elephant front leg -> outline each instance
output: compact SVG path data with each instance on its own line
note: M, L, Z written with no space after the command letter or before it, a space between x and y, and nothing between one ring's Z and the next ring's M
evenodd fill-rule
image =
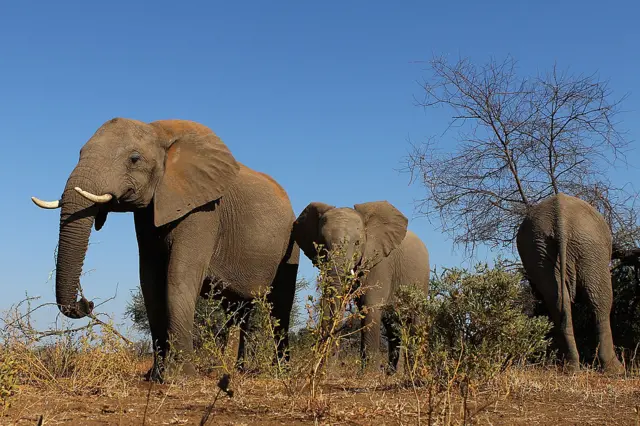
M152 271L141 271L141 287L150 328L153 352L153 365L144 377L148 380L163 382L163 368L164 360L167 350L167 339L168 341L166 320L167 314L165 308L166 304L165 281Z
M175 262L170 262L167 284L167 332L169 347L169 362L173 369L185 375L193 375L196 371L192 362L193 348L193 334L195 310L198 294L194 287L196 282L202 282L203 271L199 274L196 270L202 270L195 265L191 267L181 261Z
M182 219L178 225L165 236L164 241L168 248L167 287L167 333L169 341L169 355L172 368L178 370L180 374L190 375L195 373L195 368L192 362L193 348L193 335L195 308L197 300L202 290L205 274L209 266L215 245L215 236L217 232L217 222L213 220L208 211L200 211L191 214Z
M373 308L365 304L363 309L365 310L364 316L361 323L362 328L361 333L361 347L360 354L363 368L366 368L373 352L377 352L380 348L380 335L381 311L379 307Z
M166 251L157 244L157 235L150 218L150 212L143 210L134 214L136 233L138 242L139 258L140 284L151 334L154 364L144 376L148 380L163 382L163 366L167 348L167 326L166 321L167 317L166 304L166 278L167 262Z
M396 372L399 359L400 339L399 333L397 331L395 313L389 313L383 317L383 322L386 332L388 344L388 359L387 374L392 374Z

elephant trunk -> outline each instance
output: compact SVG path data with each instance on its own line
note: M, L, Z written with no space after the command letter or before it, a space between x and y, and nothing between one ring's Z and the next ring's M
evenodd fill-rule
M72 173L67 182L61 201L61 211L59 236L56 267L56 299L59 309L65 316L75 319L83 318L91 313L94 305L83 296L77 301L77 296L80 289L80 277L87 249L92 226L98 209L95 204L78 193L74 188L79 187L96 193L100 193L90 175L90 170L84 169L79 165Z

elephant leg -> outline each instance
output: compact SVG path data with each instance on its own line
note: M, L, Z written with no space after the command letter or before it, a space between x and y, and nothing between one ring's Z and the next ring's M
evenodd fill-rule
M554 285L550 285L548 289L544 293L545 302L549 308L549 313L554 324L555 334L559 338L565 357L565 361L570 371L575 371L579 370L580 366L579 356L575 339L573 328L571 304L571 299L567 288L560 288L560 281L558 277L552 277Z
M570 370L579 370L580 366L579 354L577 348L573 327L571 304L570 296L568 291L565 287L559 295L561 299L559 307L560 311L560 327L566 344L568 362Z
M594 310L596 326L599 344L598 353L599 358L603 365L605 371L609 373L616 374L624 373L624 368L616 356L612 337L612 333L610 323L610 315L613 299L612 289L608 266L602 270L606 271L606 276L603 272L599 278L599 282L594 285L584 285L589 303Z
M146 373L145 379L163 382L164 361L167 351L167 346L168 340L166 318L166 297L163 277L150 271L144 272L141 271L141 287L151 332L154 362L150 370Z
M297 263L293 264L283 262L279 266L275 277L272 284L268 299L272 306L271 315L277 322L275 329L275 335L277 350L275 362L279 364L284 361L285 363L289 361L289 353L288 349L289 343L289 332L291 311L294 303L298 265Z
M555 342L564 356L568 369L576 371L579 367L579 358L573 330L571 299L567 287L561 288L559 270L554 262L548 260L556 257L555 252L548 253L535 250L524 251L521 255L532 289L537 296L542 298L546 306L546 310L554 325L553 332ZM568 274L566 282L567 286L572 286L575 279L574 274Z
M193 338L194 316L197 299L200 295L204 281L205 272L208 268L215 245L215 226L205 212L197 212L185 217L179 225L171 231L167 237L171 247L168 258L167 279L167 332L169 339L171 352L179 362L181 373L191 375L195 373L195 368L189 359L193 353Z
M193 352L193 331L196 300L196 296L190 292L185 290L182 285L169 278L168 289L168 321L167 325L169 340L169 348L175 361L179 361L181 371L187 375L191 375L195 373L195 368L189 359Z
M225 315L225 323L218 326L221 327L216 331L215 338L215 342L222 356L225 352L228 344L230 334L229 329L236 324L235 315L230 316L230 312L235 312L235 304L230 303L230 302L227 298L223 298L220 302L220 307Z
M151 222L144 217L150 212L143 211L134 213L135 225L139 250L139 268L141 289L149 322L153 348L153 365L145 375L146 380L163 382L164 358L166 354L168 337L167 333L166 288L166 252L159 248L155 241L156 235Z
M387 374L394 374L397 370L397 366L399 358L400 337L398 333L394 323L392 315L387 315L383 317L382 321L384 325L387 337L388 345L388 363Z
M240 371L244 371L246 367L245 365L246 351L246 341L251 318L252 308L251 303L243 301L238 309L237 315L240 326L237 358L236 363L236 368Z
M372 351L379 351L380 345L381 308L377 307L373 308L369 307L366 304L362 306L368 307L361 323L362 328L361 333L361 358L363 367L366 367L367 363L369 362Z

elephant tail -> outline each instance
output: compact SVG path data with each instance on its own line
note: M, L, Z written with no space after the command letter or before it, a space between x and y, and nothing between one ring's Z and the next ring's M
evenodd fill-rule
M558 247L558 254L560 265L560 283L562 294L569 294L568 289L566 286L566 254L567 248L566 233L564 219L562 212L560 199L561 195L557 194L554 202L555 206L555 234Z

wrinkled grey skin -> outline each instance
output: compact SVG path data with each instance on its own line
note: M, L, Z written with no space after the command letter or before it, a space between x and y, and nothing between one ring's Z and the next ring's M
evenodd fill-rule
M293 233L295 240L308 258L315 263L318 255L313 244L323 245L328 251L332 250L338 245L346 242L345 253L346 259L335 259L341 266L350 261L350 266L357 274L359 264L371 268L361 284L365 286L365 293L358 301L358 306L375 307L367 312L362 322L361 354L363 361L367 361L369 349L379 350L380 338L380 324L383 319L389 338L389 371L395 371L397 366L399 337L394 331L389 318L382 315L382 307L391 304L396 290L402 284L417 284L427 293L430 272L428 250L422 241L412 232L407 230L408 219L387 201L375 201L356 205L352 208L339 208L319 202L311 202L298 217L294 224Z
M79 161L69 177L62 196L56 277L56 298L61 311L70 318L81 318L89 314L94 305L83 297L77 302L80 275L92 224L98 230L103 226L108 212L133 212L139 250L140 280L155 350L158 355L147 377L163 381L163 361L170 347L188 354L193 351L192 331L197 297L206 295L213 286L226 286L223 295L233 304L252 300L256 291L271 289L272 315L279 320L285 341L280 345L280 352L285 351L300 251L290 236L295 216L286 192L270 177L245 167L236 161L224 143L207 127L191 121L165 120L148 124L118 117L103 124L81 149ZM95 204L75 191L74 186L95 194L113 194L113 200L105 204ZM244 332L242 332L238 359L240 363L244 357ZM193 365L186 362L181 372L188 375L194 372Z
M598 334L599 344L599 357L606 372L620 373L625 370L615 355L610 325L610 313L612 306L612 287L609 267L612 249L612 238L610 230L603 217L587 202L563 193L549 198L530 208L517 233L517 248L528 278L535 293L545 302L553 322L560 345L565 352L568 369L574 371L579 369L579 357L574 336L571 311L577 292L583 292L595 315L595 330Z

